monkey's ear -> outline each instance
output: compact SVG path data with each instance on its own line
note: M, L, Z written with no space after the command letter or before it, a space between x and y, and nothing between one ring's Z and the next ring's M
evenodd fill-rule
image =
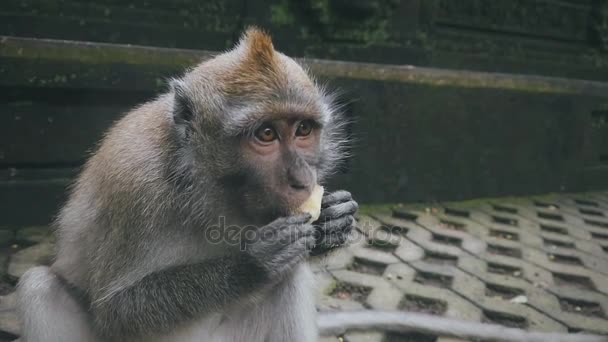
M173 119L177 127L179 132L184 134L185 137L189 130L194 114L194 108L191 100L187 93L186 86L183 80L175 79L170 82L171 89L174 96L173 114Z

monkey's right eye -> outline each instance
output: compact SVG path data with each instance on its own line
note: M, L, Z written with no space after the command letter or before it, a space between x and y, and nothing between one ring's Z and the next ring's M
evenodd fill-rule
M255 136L259 141L264 142L271 142L277 139L277 135L275 130L274 129L274 128L269 125L264 125L255 131Z

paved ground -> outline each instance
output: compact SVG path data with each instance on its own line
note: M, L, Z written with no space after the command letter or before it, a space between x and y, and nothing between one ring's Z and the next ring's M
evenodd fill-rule
M484 200L423 206L387 206L362 209L357 231L350 246L315 262L314 268L318 281L318 307L320 311L353 310L364 308L413 311L473 321L488 322L538 331L573 332L584 331L608 335L608 192L598 193ZM48 263L54 245L46 227L31 227L15 233L0 230L0 241L7 245L0 257L5 273L0 284L0 340L11 340L18 332L18 324L14 315L14 298L11 294L13 286L20 275L34 263ZM407 335L387 335L376 331L328 338L322 341L372 342L377 341L455 341L445 338L417 334Z
M398 206L391 208L363 208L359 223L359 236L352 245L321 261L316 271L320 285L318 302L320 310L346 310L365 308L414 311L460 319L494 323L531 330L551 332L577 332L584 331L608 335L608 192L600 193L473 201L429 206ZM344 335L345 341L435 341L438 337L417 335L384 337L378 333Z

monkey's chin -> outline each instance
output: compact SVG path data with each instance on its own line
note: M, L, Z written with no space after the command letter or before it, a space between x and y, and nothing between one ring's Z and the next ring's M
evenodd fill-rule
M295 211L298 213L308 213L312 216L308 223L311 223L319 219L321 210L321 206L322 198L324 192L324 188L317 184L312 191L310 197Z

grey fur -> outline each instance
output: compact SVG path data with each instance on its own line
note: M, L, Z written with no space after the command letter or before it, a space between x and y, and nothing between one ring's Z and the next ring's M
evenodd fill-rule
M308 215L289 216L287 203L306 194L299 190L286 191L295 177L309 188L333 171L342 147L341 122L328 98L295 62L282 54L273 52L272 63L255 64L267 57L268 45L256 30L248 32L236 48L194 68L183 77L173 81L169 92L131 111L110 130L85 166L56 222L58 241L57 258L50 268L34 268L25 274L17 288L23 328L23 342L130 341L211 341L215 342L260 341L314 342L317 336L311 272L305 260L311 250L325 251L323 244L315 246L314 232L325 231L329 237L338 231L343 237L350 229L356 204L349 195L336 196L332 204L323 209L328 221L323 224L307 225ZM294 151L285 151L284 166L246 161L240 142L266 114L264 109L277 103L297 111L315 111L322 128L318 152L302 156ZM242 227L241 233L253 225L257 226L255 238L234 244L227 240L211 241L212 227ZM255 69L265 83L247 76L232 90L225 75L244 66ZM261 86L260 93L243 90L256 88L252 84ZM288 171L296 164L299 170Z

